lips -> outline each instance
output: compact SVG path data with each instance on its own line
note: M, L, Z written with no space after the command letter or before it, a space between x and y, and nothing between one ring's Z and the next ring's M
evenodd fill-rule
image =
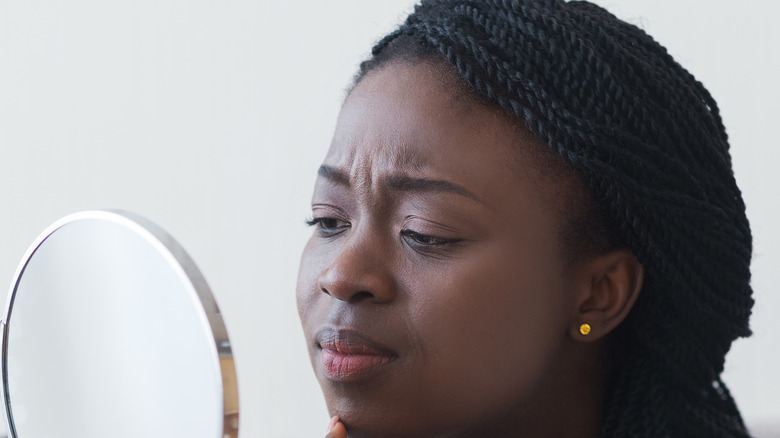
M323 371L327 378L334 381L347 382L360 380L376 372L398 357L395 353L383 346L354 331L346 330L322 329L317 334L317 344L320 349L320 362Z

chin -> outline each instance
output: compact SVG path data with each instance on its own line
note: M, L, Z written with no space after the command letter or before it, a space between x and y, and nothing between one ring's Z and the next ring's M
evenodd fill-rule
M380 403L362 402L342 398L333 400L327 400L328 409L330 416L337 415L346 427L350 438L451 438L463 436L477 437L478 435L464 435L455 432L461 425L450 424L451 427L438 427L430 421L431 417L425 414L422 409L416 409L411 402L401 406L393 406ZM380 395L379 400L383 400Z

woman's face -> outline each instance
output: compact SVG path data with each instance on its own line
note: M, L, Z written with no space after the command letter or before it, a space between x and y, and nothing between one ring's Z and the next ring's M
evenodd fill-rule
M332 144L319 172L312 201L314 232L303 252L297 286L298 307L312 363L332 415L339 415L352 436L417 436L453 434L483 425L522 421L529 426L553 404L550 394L572 373L569 330L574 312L560 241L562 209L558 184L543 174L533 151L539 147L499 110L480 105L449 91L455 86L438 67L427 63L412 65L394 63L369 73L350 93L340 113Z

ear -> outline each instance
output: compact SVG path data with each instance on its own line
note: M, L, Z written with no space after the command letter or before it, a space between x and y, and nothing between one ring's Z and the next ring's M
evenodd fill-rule
M600 339L622 322L633 306L642 288L644 268L628 249L618 249L580 262L576 269L575 282L575 315L571 324L570 335L576 340L588 342ZM589 324L589 331L586 335L580 330L583 324Z

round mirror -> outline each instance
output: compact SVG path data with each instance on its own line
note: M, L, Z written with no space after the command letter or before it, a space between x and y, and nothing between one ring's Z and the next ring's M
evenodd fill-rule
M168 234L145 219L123 212L96 211L73 214L53 224L31 246L15 274L2 325L2 381L8 432L12 438L80 437L89 438L187 437L192 438L236 438L238 425L238 401L234 363L224 323L206 282L190 258Z

